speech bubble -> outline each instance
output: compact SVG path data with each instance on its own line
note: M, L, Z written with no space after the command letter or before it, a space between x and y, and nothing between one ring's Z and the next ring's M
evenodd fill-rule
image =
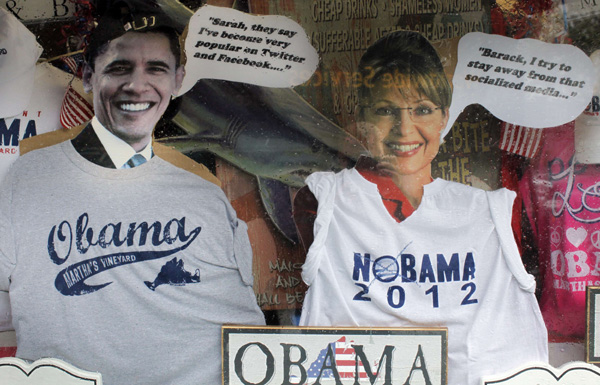
M286 17L274 15L266 16L255 16L228 8L205 5L196 11L190 20L185 45L187 60L185 67L186 74L178 96L190 90L199 79L208 78L243 82L268 87L284 88L302 84L310 78L318 65L318 54L311 44L303 28L296 22Z
M574 361L565 364L559 368L555 368L551 365L540 363L526 366L512 372L501 375L493 375L487 376L482 381L483 385L529 385L533 384L540 385L571 385L575 384L600 385L600 369L593 365L583 362Z
M59 359L53 358L45 358L29 363L21 359L12 357L4 357L0 359L0 384L23 385L57 384L66 385L102 385L102 377L100 373L86 371L78 368Z
M592 96L595 81L593 64L588 56L581 50L571 45L551 44L531 39L516 39L476 32L462 36L458 46L458 60L453 79L454 93L449 112L449 121L443 133L442 137L449 131L457 117L467 105L475 103L481 104L499 119L512 124L535 128L553 127L572 121L586 108Z

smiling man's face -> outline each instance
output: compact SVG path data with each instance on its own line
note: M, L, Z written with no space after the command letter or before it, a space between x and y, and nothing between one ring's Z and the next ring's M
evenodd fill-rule
M154 127L167 108L171 97L180 88L183 77L183 67L177 67L175 58L170 48L169 40L165 34L149 32L145 33L129 32L111 41L106 49L95 58L93 70L89 65L85 67L83 77L85 91L93 91L94 112L100 123L111 132L129 144L137 151L142 150L151 140Z

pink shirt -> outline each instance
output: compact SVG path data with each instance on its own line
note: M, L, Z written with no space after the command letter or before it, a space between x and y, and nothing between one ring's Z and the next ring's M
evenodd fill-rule
M540 305L548 330L551 341L581 341L585 338L586 315L585 299L587 286L600 286L600 165L578 164L574 159L574 123L569 123L562 126L544 129L541 153L534 159L526 170L519 186L538 249L540 269L543 287Z

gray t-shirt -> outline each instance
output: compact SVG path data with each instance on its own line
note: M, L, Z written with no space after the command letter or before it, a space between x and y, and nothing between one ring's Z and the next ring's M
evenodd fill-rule
M222 324L264 324L264 318L256 303L252 287L252 256L245 223L239 220L224 194L218 187L155 156L145 164L129 170L107 169L88 162L67 142L26 154L15 163L0 191L0 290L9 290L18 345L17 356L29 360L50 357L60 358L80 368L101 373L105 385L221 384L221 347L220 328Z

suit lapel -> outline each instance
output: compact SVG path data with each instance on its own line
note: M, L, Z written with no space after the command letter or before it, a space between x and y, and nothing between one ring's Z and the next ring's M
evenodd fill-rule
M90 123L89 123L78 136L71 140L76 151L87 160L97 165L108 168L116 168L95 132Z

